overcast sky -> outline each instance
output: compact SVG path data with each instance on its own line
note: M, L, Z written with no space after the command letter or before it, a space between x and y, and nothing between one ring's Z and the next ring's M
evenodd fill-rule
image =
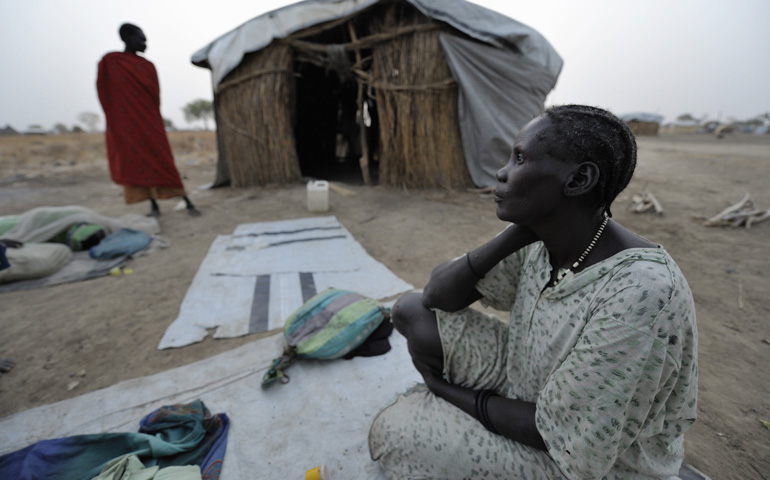
M479 0L475 2L529 25L545 36L565 61L562 74L545 104L582 103L605 107L618 114L640 111L657 113L671 120L684 113L711 119L746 119L770 111L770 1L762 0L528 0ZM213 99L210 72L189 63L192 53L251 18L294 1L276 0L135 0L126 3L108 0L0 0L0 128L8 124L21 131L36 123L47 129L60 122L71 128L80 113L88 110L103 116L95 88L97 62L106 52L124 49L116 31L123 21L140 25L149 39L145 57L154 63L160 76L162 114L180 128L193 127L184 120L182 106L198 98Z

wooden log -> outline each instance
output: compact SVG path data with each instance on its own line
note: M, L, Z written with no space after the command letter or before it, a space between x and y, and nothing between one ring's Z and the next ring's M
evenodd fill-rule
M350 196L356 196L357 194L356 192L341 186L335 183L331 182L329 182L329 189L343 196L349 197Z
M360 133L360 142L362 155L359 160L359 164L362 174L363 179L365 186L371 183L369 171L369 157L367 137L366 127L364 119L364 84L362 78L357 78L357 100L358 110L360 115L359 119ZM348 23L349 33L353 42L357 42L357 37L351 19ZM359 66L362 63L360 50L356 47L355 51L356 62Z
M731 220L739 218L746 218L754 216L762 213L761 210L755 208L750 210L743 210L735 212L728 213L721 218L724 220Z
M649 210L653 207L651 203L648 203L644 202L646 203L641 203L636 206L635 211L635 212L639 213L643 213Z
M753 224L759 223L769 218L770 218L770 209L766 211L763 214L754 216L746 220L746 228L750 228Z
M651 202L654 209L657 214L663 214L663 210L662 206L655 196L650 192L648 191L643 192L645 193L649 201Z
M712 217L705 222L708 224L711 222L716 222L721 219L727 214L741 209L744 205L750 198L750 194L747 192L743 199L739 202L735 204L728 207L718 214Z
M629 210L635 213L642 213L653 210L659 214L663 214L663 209L659 201L649 191L645 190L642 194L636 194L632 195L632 203L629 207Z

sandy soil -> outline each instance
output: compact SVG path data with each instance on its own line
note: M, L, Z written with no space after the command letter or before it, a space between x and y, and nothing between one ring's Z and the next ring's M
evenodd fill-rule
M770 281L770 220L749 229L707 228L693 217L714 215L749 192L758 208L770 209L770 137L730 137L720 140L710 137L640 137L640 159L635 179L614 205L615 218L643 236L668 248L691 284L697 307L700 339L700 381L699 420L686 436L686 461L715 479L770 479L770 431L760 420L770 420L770 308L767 301ZM0 414L7 415L199 360L252 341L259 337L206 341L179 349L159 351L155 348L166 327L176 316L182 299L215 235L230 233L240 223L307 217L304 187L203 190L197 187L213 181L216 155L213 132L178 132L171 134L172 145L191 198L204 214L197 219L175 209L177 200L162 201L161 234L172 243L169 248L130 262L133 273L23 292L0 294L0 357L13 357L17 366L0 377ZM346 184L356 196L330 194L331 211L372 255L409 283L422 286L434 265L470 249L501 230L490 196L464 191L405 191ZM19 213L38 206L81 204L109 216L146 212L148 204L123 205L121 189L111 183L107 172L102 135L93 134L36 137L0 137L0 215ZM665 215L633 214L627 210L631 195L647 187L665 207Z

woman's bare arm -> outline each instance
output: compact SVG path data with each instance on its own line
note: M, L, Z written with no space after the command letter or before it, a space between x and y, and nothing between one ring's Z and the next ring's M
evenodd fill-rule
M499 435L539 450L547 450L544 440L537 429L535 417L536 407L534 403L492 395L486 403L486 410L489 422ZM437 369L429 367L418 360L415 364L418 370L423 376L427 387L436 395L451 403L468 414L480 421L476 407L476 396L479 391L445 382L442 374Z
M530 229L512 224L488 242L481 246L456 259L438 265L431 274L430 280L424 288L422 296L424 306L428 308L435 308L452 313L468 306L481 297L475 288L476 283L499 262L519 249L536 241L537 237Z

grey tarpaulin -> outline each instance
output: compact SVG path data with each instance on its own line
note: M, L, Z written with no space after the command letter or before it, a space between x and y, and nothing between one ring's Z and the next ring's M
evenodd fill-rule
M494 172L506 161L514 135L528 120L542 111L545 97L555 85L563 64L561 57L542 35L533 29L504 15L463 0L404 0L432 19L445 23L478 42L463 41L453 35L443 34L442 44L461 95L459 110L465 157L473 180L479 187L495 183ZM303 29L358 13L378 3L381 0L306 0L264 14L254 18L218 38L192 55L192 64L212 70L212 82L214 89L243 59L245 54L262 50L274 40L284 38Z
M453 75L459 86L459 114L463 148L469 172L475 184L479 186L494 185L496 172L504 165L510 155L513 139L523 125L542 112L544 101L550 89L550 74L531 60L509 51L483 46L454 36L442 34L440 40Z

